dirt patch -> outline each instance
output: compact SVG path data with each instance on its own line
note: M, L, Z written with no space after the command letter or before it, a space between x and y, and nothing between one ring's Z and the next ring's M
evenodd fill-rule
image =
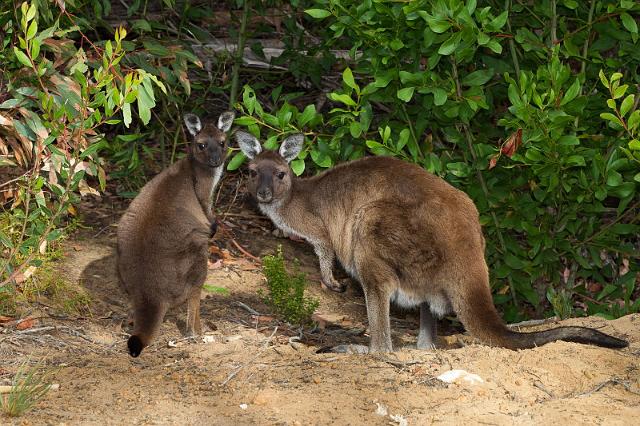
M24 359L42 363L55 370L53 377L60 389L52 392L32 411L17 421L1 417L0 423L33 424L400 424L404 418L409 425L437 423L448 424L472 423L503 424L578 423L630 424L640 416L640 315L630 315L611 322L595 317L569 320L542 326L583 325L629 339L631 347L619 351L561 342L530 350L514 351L477 345L467 335L455 334L439 338L442 349L431 351L414 350L418 324L416 313L393 311L392 329L396 353L381 355L354 355L316 354L316 350L326 345L367 342L366 313L360 289L352 284L344 295L321 290L315 257L305 244L273 236L270 223L257 218L252 210L242 210L227 219L219 244L232 250L234 241L254 256L261 256L283 243L285 255L298 258L312 281L311 294L321 300L319 311L326 322L323 327L301 333L274 320L256 292L264 284L259 269L237 251L221 265L213 262L206 283L227 289L229 294L203 293L202 316L206 330L206 342L185 339L181 332L186 309L179 308L169 314L155 343L134 360L126 352L128 306L114 275L114 227L118 209L112 209L93 230L80 233L66 243L61 273L84 286L92 296L91 316L76 318L52 317L43 305L36 324L20 333L10 322L0 326L0 383L6 385ZM484 379L481 384L445 384L436 377L451 369L463 369ZM445 322L445 335L453 329ZM264 315L255 316L246 307Z

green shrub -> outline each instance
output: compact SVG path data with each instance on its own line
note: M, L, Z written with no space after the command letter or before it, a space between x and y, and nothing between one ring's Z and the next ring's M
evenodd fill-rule
M280 315L285 321L295 325L303 325L309 323L311 316L319 304L319 301L313 298L304 296L305 289L307 285L306 277L304 273L297 271L297 265L294 274L289 274L286 269L281 246L279 246L276 255L270 255L263 257L263 272L267 280L268 294L262 296L264 301L275 310L276 314Z
M495 300L509 321L561 311L562 315L589 314L615 316L640 310L639 290L634 277L640 270L638 240L640 151L637 104L640 59L637 22L640 17L640 3L626 0L507 2L447 0L413 0L402 2L381 2L346 0L315 0L306 11L307 20L320 25L321 43L316 49L349 49L350 65L344 68L341 86L327 95L332 107L328 112L316 111L314 105L295 105L279 92L272 99L275 108L265 111L253 89L247 86L238 108L245 114L236 121L264 140L268 149L275 149L286 134L303 131L309 144L291 164L296 175L310 169L323 169L367 154L395 156L420 165L468 193L476 202L487 239L487 254ZM237 169L245 158L238 152L228 166Z

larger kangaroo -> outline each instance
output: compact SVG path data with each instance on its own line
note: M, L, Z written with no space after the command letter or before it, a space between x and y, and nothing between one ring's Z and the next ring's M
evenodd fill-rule
M319 258L322 280L330 288L337 291L343 290L331 274L335 256L354 279L361 283L365 295L370 332L369 352L392 352L389 312L390 300L406 308L420 307L420 328L417 347L421 349L433 347L436 335L436 318L454 311L467 330L486 344L514 349L535 347L553 341L562 340L615 348L627 347L627 342L592 329L581 327L562 327L533 333L518 333L507 328L493 305L484 253L485 244L476 207L466 194L415 165L387 157L369 157L343 164L314 177L303 179L294 177L288 163L297 157L303 146L303 135L293 135L283 141L279 152L264 151L256 138L246 132L237 132L236 137L242 152L251 159L249 190L256 199L261 210L280 228L304 238L313 246Z
M207 270L208 239L215 230L215 223L211 210L214 190L222 174L227 151L226 132L230 129L235 116L233 112L226 112L219 117L217 125L208 123L203 127L199 118L192 114L186 114L184 120L188 131L192 137L188 156L175 163L163 171L146 184L125 212L118 225L117 262L118 275L122 286L129 295L133 309L134 331L128 342L129 354L134 357L139 356L144 347L148 346L156 334L168 309L188 301L186 329L188 335L201 334L199 309L201 288L205 281Z

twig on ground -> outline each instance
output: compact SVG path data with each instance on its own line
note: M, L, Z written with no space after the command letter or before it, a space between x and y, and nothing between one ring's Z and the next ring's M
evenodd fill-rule
M539 319L529 320L511 324L506 325L510 328L535 326L544 324L557 321L557 317L550 317L552 318Z
M630 384L628 381L624 381L617 378L613 378L605 381L596 386L594 389L574 395L570 395L569 397L576 397L590 395L601 390L601 389L610 384L617 384L623 386L627 391L636 395L640 395L640 393L630 390Z
M556 397L551 391L547 390L545 386L543 385L541 381L538 380L533 382L534 387L535 387L541 390L546 393L549 397L553 398L557 398Z
M10 385L1 385L0 388L0 394L5 394L10 393L14 391L15 387ZM60 386L60 384L54 384L50 385L49 390L59 390Z
M54 330L57 328L53 326L43 326L45 327L34 328L23 330L17 331L16 334L28 334L41 332L46 331Z
M247 257L251 259L260 264L261 263L261 259L253 255L244 249L236 240L232 238L231 241L236 248L243 254Z
M259 312L247 305L242 302L238 301L236 301L235 304L240 307L244 309L251 314L259 316L263 314L260 314Z

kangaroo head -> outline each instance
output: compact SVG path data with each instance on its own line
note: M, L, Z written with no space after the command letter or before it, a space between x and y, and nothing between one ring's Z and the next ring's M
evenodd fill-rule
M236 138L242 152L250 159L249 169L250 177L248 187L250 193L256 198L259 203L266 204L285 199L291 189L293 174L288 163L296 158L304 146L304 136L300 134L295 134L288 137L282 142L278 153L271 151L263 151L260 143L253 135L239 130L236 134Z
M203 126L199 117L194 114L189 113L184 115L184 122L187 130L192 137L192 142L190 146L189 153L190 157L197 163L206 167L215 168L220 166L225 162L227 151L227 141L226 132L230 129L235 117L235 112L228 111L221 114L217 123L217 127L211 123L207 123Z

